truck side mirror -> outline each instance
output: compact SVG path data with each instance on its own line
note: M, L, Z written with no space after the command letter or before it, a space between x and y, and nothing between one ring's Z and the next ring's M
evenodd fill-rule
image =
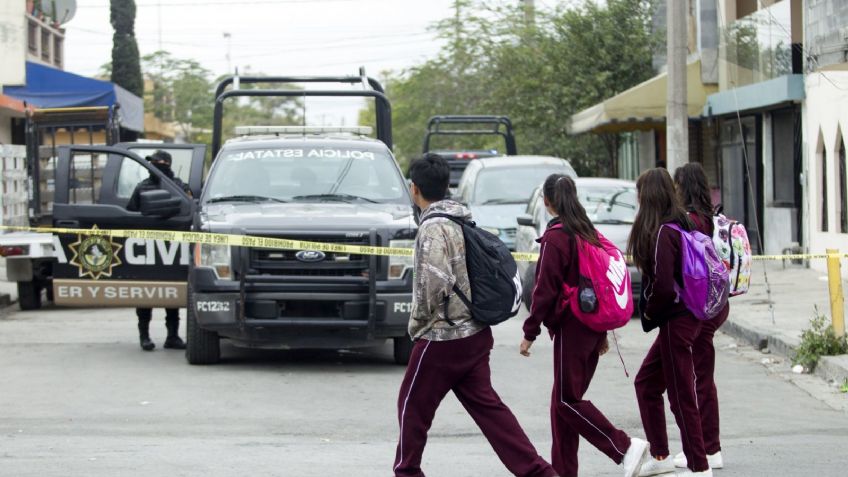
M517 222L519 226L522 226L535 227L535 223L533 222L533 218L528 215L522 215L517 217Z
M140 193L140 211L142 215L164 218L166 219L179 214L181 210L182 202L179 198L171 196L170 192L160 189L147 191Z

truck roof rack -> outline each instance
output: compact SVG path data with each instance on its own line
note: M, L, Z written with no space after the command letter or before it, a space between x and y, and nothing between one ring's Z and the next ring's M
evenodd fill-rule
M502 136L506 142L506 155L517 155L517 149L511 121L507 116L483 115L439 115L429 118L428 129L423 142L423 153L430 152L430 141L432 136L495 135ZM457 124L463 128L456 127Z
M353 97L374 98L376 107L376 137L392 150L393 145L392 136L391 105L382 86L377 80L366 75L364 69L360 67L359 76L268 76L226 77L216 86L213 118L212 157L216 156L220 149L222 142L223 104L226 99L236 97ZM295 84L318 83L343 84L362 84L363 90L331 90L267 89L227 89L231 84Z

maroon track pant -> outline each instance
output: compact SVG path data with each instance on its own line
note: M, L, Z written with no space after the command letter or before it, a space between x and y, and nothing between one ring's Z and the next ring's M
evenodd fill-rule
M654 456L669 456L663 393L667 390L671 409L681 433L683 451L687 458L689 469L696 472L709 470L707 461L696 389L696 377L693 350L702 328L702 322L689 315L672 319L660 327L659 334L644 360L635 380L636 393L644 428Z
M606 334L593 331L575 318L568 316L554 337L554 385L552 395L551 415L553 439L552 462L554 469L563 477L576 477L578 473L578 453L579 437L581 436L619 465L622 461L624 456L630 446L630 439L626 433L614 427L598 409L589 401L583 399L596 369L599 358L599 351Z
M490 378L489 355L494 343L491 330L487 328L471 337L448 341L429 341L421 339L416 341L399 394L398 405L400 435L393 474L398 477L424 477L420 465L429 429L439 404L449 391L453 391L457 398L478 425L503 463L512 474L523 477L553 477L555 473L551 466L540 457L510 410L501 400L492 387Z

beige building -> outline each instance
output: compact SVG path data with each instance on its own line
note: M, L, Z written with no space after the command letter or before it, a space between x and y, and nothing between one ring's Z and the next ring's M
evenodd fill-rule
M801 105L805 98L804 77L804 0L690 0L690 54L687 75L689 116L690 161L703 163L713 186L713 202L724 206L725 212L745 224L755 250L774 253L806 243L803 225L803 204L801 186L798 179L802 171L802 136ZM661 73L652 79L572 117L572 133L622 133L622 147L619 151L619 170L622 177L633 178L647 168L665 164L665 58L664 50L656 55L655 66ZM665 25L664 1L654 17L659 32Z

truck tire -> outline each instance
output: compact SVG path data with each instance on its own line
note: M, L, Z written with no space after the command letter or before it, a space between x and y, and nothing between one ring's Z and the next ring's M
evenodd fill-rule
M393 339L394 357L395 363L399 365L407 365L410 359L413 347L413 342L407 334L402 337L397 337Z
M37 282L33 281L25 282L17 282L17 287L19 306L22 311L35 310L41 308L41 288Z
M188 297L188 304L186 314L187 336L186 347L186 358L189 364L196 365L202 365L215 364L220 361L220 340L217 333L202 329L197 322L195 311L193 293L190 286L187 291Z

